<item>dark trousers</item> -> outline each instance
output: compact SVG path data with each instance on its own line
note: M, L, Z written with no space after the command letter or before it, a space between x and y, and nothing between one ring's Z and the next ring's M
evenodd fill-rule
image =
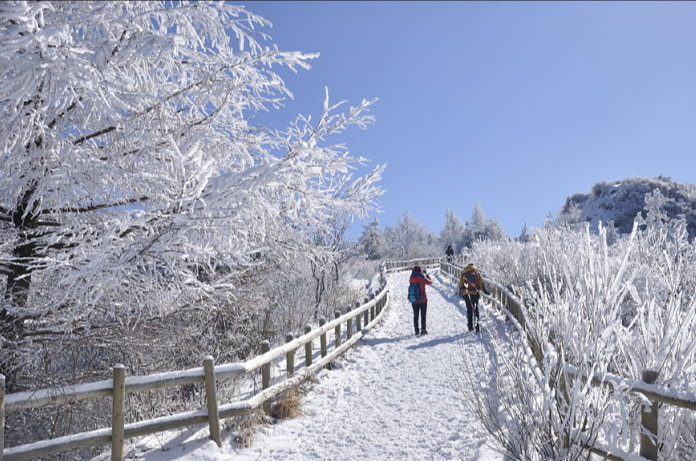
M474 315L476 319L476 326L478 326L479 318L479 308L478 304L479 300L479 294L474 294L472 295L468 294L463 296L466 304L467 310L467 314L468 330L471 331L474 329L473 319Z
M412 303L412 305L414 316L413 322L414 324L414 329L417 334L421 331L426 330L426 322L427 306L427 302L422 303ZM419 314L420 316L421 327L419 330L418 322Z

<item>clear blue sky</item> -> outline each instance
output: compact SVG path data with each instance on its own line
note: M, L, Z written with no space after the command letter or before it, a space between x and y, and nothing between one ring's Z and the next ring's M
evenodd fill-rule
M498 219L509 236L518 236L523 225L540 226L549 212L555 216L567 197L578 192L588 192L595 182L637 176L667 176L678 182L696 183L696 2L268 2L239 3L272 22L274 27L262 29L282 51L320 52L310 71L280 72L295 97L279 113L261 118L280 128L297 114L320 116L325 86L329 87L332 101L347 100L354 105L363 99L380 98L371 111L377 122L366 131L354 128L335 140L346 143L352 155L370 158L374 164L389 163L381 185L387 191L381 200L384 213L378 215L381 224L395 225L396 217L407 210L433 232L440 232L446 208L454 210L464 222L469 219L476 200L487 216ZM352 232L358 236L363 228L357 225Z

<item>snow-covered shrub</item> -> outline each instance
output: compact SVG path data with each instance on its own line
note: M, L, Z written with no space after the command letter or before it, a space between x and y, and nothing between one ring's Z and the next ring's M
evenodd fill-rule
M607 245L606 230L600 226L598 235L591 234L587 225L584 230L556 225L534 230L532 242L478 243L467 256L479 265L486 274L512 288L525 300L529 333L544 350L540 364L523 352L527 339L514 335L496 340L496 372L489 386L489 397L478 392L478 399L489 411L481 413L482 422L515 460L583 459L588 455L584 445L597 445L606 449L635 453L639 438L640 400L624 389L609 391L602 387L594 387L565 373L562 364L571 364L586 376L616 375L632 380L641 380L643 368L659 371L657 385L693 392L696 387L696 245L691 243L683 221L665 223L658 212L649 212L647 221L636 220L633 235L618 239L612 246ZM691 411L668 405L660 405L660 428L658 443L662 459L689 460L694 456L694 430L696 419ZM507 339L516 340L517 346L509 350Z

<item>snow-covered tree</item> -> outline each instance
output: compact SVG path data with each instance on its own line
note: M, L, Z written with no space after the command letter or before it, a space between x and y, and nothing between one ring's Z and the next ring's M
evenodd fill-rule
M375 217L373 221L363 225L363 232L358 240L358 244L362 253L370 260L377 260L383 258L384 248L384 237L377 217Z
M647 215L645 221L649 227L661 227L670 221L669 216L664 212L663 208L668 200L664 196L659 189L655 189L654 191L645 195L645 208Z
M305 252L309 258L314 286L314 320L318 319L321 314L330 315L336 306L325 305L325 293L330 290L339 283L343 266L352 259L358 256L357 248L350 243L346 235L350 222L347 216L343 215L334 218L331 227L316 230L313 235L314 246L309 252ZM324 312L320 312L323 304Z
M440 238L443 248L447 248L450 244L457 255L460 252L464 246L463 241L464 232L465 228L458 215L452 209L447 209L445 213L445 222L440 231Z
M312 244L311 236L329 229L335 215L354 214L363 218L381 192L376 185L383 167L362 178L353 178L350 171L365 159L350 156L342 145L326 145L325 137L354 124L363 129L373 120L366 112L372 102L363 101L343 114L326 98L322 115L315 121L301 116L284 132L269 132L250 123L250 114L279 106L291 94L272 67L306 68L317 55L283 51L260 44L255 38L267 39L255 29L270 23L239 6L221 2L1 2L0 6L0 110L3 120L0 137L0 283L5 287L0 314L3 373L19 364L20 345L29 328L33 337L96 329L113 322L127 322L156 316L219 296L234 298L233 289L239 270L259 264L267 257L286 258Z
M462 242L464 247L469 248L477 241L482 240L487 240L498 241L505 238L505 234L501 224L495 219L488 219L477 201L474 205L472 212L471 220L466 222Z
M388 256L386 257L397 259L411 259L421 257L426 257L442 254L442 249L440 249L435 235L424 227L408 210L397 218L397 225L394 227L386 226L384 233Z
M517 239L519 242L526 243L530 242L532 239L532 237L529 231L528 227L526 223L524 223L523 227Z
M483 230L487 222L487 219L478 201L474 202L474 207L472 211L471 220L468 224L474 231L479 232Z

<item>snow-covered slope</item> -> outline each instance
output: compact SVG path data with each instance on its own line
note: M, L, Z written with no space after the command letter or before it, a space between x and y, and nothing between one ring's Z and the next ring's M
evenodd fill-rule
M661 210L670 218L682 219L686 221L690 236L696 235L696 185L687 183L679 183L662 176L653 178L646 178L642 177L630 178L619 181L599 182L594 185L589 193L578 193L567 198L565 203L559 213L559 219L566 221L590 222L591 229L596 230L599 221L605 224L612 220L618 232L625 233L630 232L636 215L644 210L645 204L645 195L658 189L667 200Z
M256 434L253 447L240 449L228 433L221 449L207 439L207 429L201 428L148 437L132 448L130 458L150 461L249 460L444 460L448 459L497 461L503 459L501 455L491 452L484 444L486 437L475 429L474 418L464 401L465 395L459 390L458 379L462 374L463 353L482 361L487 359L488 329L501 327L489 307L482 307L483 334L467 333L465 307L455 292L455 285L434 270L432 286L428 287L428 335L416 337L413 332L411 307L405 297L409 272L389 276L389 290L395 297L384 321L338 363L336 369L322 371L312 389L303 399L304 416L263 428Z

